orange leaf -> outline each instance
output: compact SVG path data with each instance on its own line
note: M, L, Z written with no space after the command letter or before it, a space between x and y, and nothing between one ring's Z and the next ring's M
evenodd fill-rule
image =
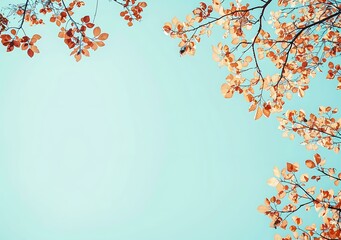
M96 51L98 47L98 45L96 44L94 44L90 47L95 51Z
M99 35L98 38L99 40L103 40L102 41L107 39L109 35L107 33L103 33Z
M257 105L253 103L249 108L249 112L254 111L256 109Z
M58 37L60 38L64 38L65 36L65 32L59 32Z
M306 160L305 163L308 168L312 168L316 167L315 163L311 160Z
M298 170L298 165L296 164L294 164L287 162L287 167L286 167L288 172L297 172Z
M269 110L265 108L263 109L263 113L268 119L270 115L270 110Z
M32 39L36 39L37 40L41 39L41 36L38 34L34 34L32 37Z
M74 56L77 62L81 60L81 54L79 53L75 54Z
M254 119L257 120L263 115L262 110L262 108L260 107L258 107L255 115Z
M88 57L90 56L90 54L88 50L84 48L83 50L82 48L82 54Z
M28 48L28 44L26 43L24 44L22 44L21 47L22 50L27 50Z
M244 61L249 62L253 61L252 60L252 57L251 56L247 56L244 60Z
M270 207L268 206L267 206L262 205L258 206L257 210L261 213L264 213L270 210Z
M294 216L292 218L294 222L298 225L302 224L302 222L301 218Z
M139 5L144 8L145 7L147 6L147 3L145 2L141 2Z
M39 48L38 50L37 46L33 45L32 44L31 49L34 53L39 53Z
M94 26L94 24L92 23L88 23L85 25L89 28L95 27Z
M101 41L97 41L99 42L94 42L98 45L97 46L101 47L105 46L105 43Z
M96 37L100 35L101 33L101 28L99 27L95 27L93 31L94 36Z
M317 152L314 156L314 158L318 166L321 162L321 157Z
M274 237L274 240L282 240L282 237L278 234L277 233Z
M28 56L32 58L34 55L34 54L33 50L29 49L27 51Z

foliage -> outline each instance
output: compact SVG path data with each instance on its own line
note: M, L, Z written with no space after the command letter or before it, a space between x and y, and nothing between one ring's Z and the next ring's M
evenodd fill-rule
M277 167L273 168L275 177L269 179L268 184L276 188L277 195L265 199L265 205L259 206L257 210L268 216L271 220L270 227L286 229L289 229L292 235L288 234L284 237L276 233L275 240L303 239L305 240L312 239L316 240L331 239L341 239L341 191L338 187L341 179L341 172L337 172L335 168L328 168L324 166L326 162L319 153L315 153L313 160L306 160L305 164L307 168L314 170L313 174L310 178L308 173L302 173L298 175L299 167L299 163L287 163L287 166L280 171ZM303 138L303 142L308 150L316 150L320 146L337 153L340 151L341 135L341 120L333 117L339 110L320 106L318 116L311 114L308 116L303 110L297 111L294 110L285 112L284 117L278 117L280 124L279 129L284 131L283 136L294 140L294 132ZM311 221L307 216L307 212L314 208L318 217Z
M6 47L8 53L16 48L20 48L28 53L29 58L40 52L38 48L35 44L41 37L38 33L28 37L23 27L28 24L31 26L49 23L55 24L61 29L57 37L61 38L71 51L71 55L75 57L76 61L80 60L82 56L90 56L89 50L96 51L98 47L102 47L105 45L104 41L109 37L108 33L103 32L99 26L95 26L95 20L97 12L98 0L97 0L95 12L93 19L88 15L84 15L77 20L74 14L85 5L85 1L73 0L68 4L63 0L26 0L26 2L17 4L11 4L6 8L1 11L5 13L0 14L0 36L2 45ZM143 10L147 5L145 2L138 2L134 0L113 0L113 2L121 6L123 10L119 15L128 22L128 26L132 26L134 21L138 21L142 18L141 14ZM20 18L19 24L15 24L16 17Z
M321 106L319 109L319 117L311 113L308 117L303 110L298 111L294 110L290 110L285 113L284 117L278 117L280 124L279 128L284 131L283 136L286 137L294 138L292 132L296 133L304 139L303 143L308 150L317 150L318 146L319 145L326 148L330 150L333 149L337 154L340 150L341 136L341 119L336 119L332 116L337 113L338 109L333 109L330 107L325 107Z
M341 86L340 65L330 61L341 51L341 36L338 30L341 26L340 22L341 6L336 0L278 0L276 11L269 11L276 7L274 0L253 1L243 4L239 0L235 3L217 0L213 0L211 5L202 2L186 18L184 22L174 18L163 27L165 33L174 38L180 39L180 55L195 55L196 46L204 35L210 36L214 27L220 28L224 31L223 36L226 40L213 47L213 58L221 66L227 68L229 73L226 77L226 81L221 88L224 97L231 98L236 93L243 94L246 100L250 105L249 111L256 111L255 120L264 115L268 118L271 113L282 111L286 99L291 99L293 94L303 97L309 86L310 78L315 76L317 72L322 71L322 66L327 63L330 69L326 75L327 80L337 78L339 82L338 90ZM270 16L269 22L264 20ZM270 63L274 69L269 68Z
M287 163L287 166L280 171L276 166L274 172L275 177L269 179L268 184L276 188L277 195L265 199L265 204L258 207L258 211L268 216L271 220L270 226L276 228L289 229L294 239L341 239L341 190L333 190L332 185L338 186L341 180L341 172L337 172L336 168L328 168L324 166L326 162L317 152L312 160L305 160L306 167L314 170L312 177L306 173L298 174L299 170L299 163ZM319 224L310 220L305 212L311 211L312 209L316 211L321 222ZM283 238L277 233L275 239L282 240L288 240L293 238L289 234ZM324 188L328 185L328 181L331 181L330 188Z
M283 111L285 102L292 99L293 95L304 96L309 87L310 80L322 71L326 80L337 79L338 83L337 90L341 90L341 79L340 64L334 62L341 52L341 36L339 32L341 9L340 2L333 0L278 0L246 1L248 3L214 0L210 4L202 2L182 21L175 17L163 27L164 32L172 38L179 39L180 55L195 55L197 46L203 36L211 36L214 29L221 32L224 40L212 47L212 58L222 67L227 68L228 74L221 90L224 98L231 98L237 93L242 94L246 101L250 103L249 111L255 111L255 119ZM299 163L290 163L281 171L275 167L275 177L267 181L271 186L276 187L277 195L266 199L264 204L257 209L271 219L270 226L290 231L285 238L276 233L275 240L304 239L341 239L341 190L333 190L339 183L341 176L334 168L324 168L325 161L316 153L313 160L305 161L307 167L316 171L311 177L306 173L298 175ZM338 110L320 106L318 114L306 114L304 110L289 110L278 119L280 123L279 129L284 131L283 136L293 140L296 134L303 138L303 144L310 150L316 150L318 146L339 152L341 140L341 120L334 117ZM308 213L301 213L315 208L319 217L309 222ZM325 189L330 179L334 184L329 189Z

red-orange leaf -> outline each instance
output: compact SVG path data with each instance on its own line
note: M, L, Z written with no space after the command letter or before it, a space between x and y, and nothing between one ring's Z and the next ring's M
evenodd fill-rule
M33 50L29 49L27 51L28 56L32 58L34 55L34 54Z
M288 162L287 163L287 171L290 172L297 172L298 171L298 167L296 166L294 166L296 165Z
M94 24L92 23L88 23L85 25L89 28L95 27L94 26Z
M82 19L83 22L88 23L90 21L90 17L88 16L84 16Z
M318 166L321 162L321 157L317 152L314 156L314 158Z
M314 168L316 166L314 162L311 160L306 160L305 163L308 168Z

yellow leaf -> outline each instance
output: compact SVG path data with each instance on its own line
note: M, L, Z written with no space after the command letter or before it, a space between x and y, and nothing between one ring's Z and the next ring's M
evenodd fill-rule
M221 92L225 98L231 98L233 95L233 89L232 91L230 87L227 83L223 83L225 84L222 84L221 88Z
M214 52L213 51L212 57L215 62L220 62L220 57Z
M292 98L292 94L289 92L286 93L286 98L289 100L293 99Z
M267 184L273 187L276 187L279 182L277 178L273 177L269 179L268 178Z
M278 168L279 167L274 167L273 171L274 175L274 176L279 177L280 177L280 172Z
M247 62L251 62L252 61L252 57L251 56L247 56L244 60Z
M213 45L212 47L212 51L218 55L221 53L220 49L216 46Z
M282 237L278 234L277 233L274 237L274 240L282 240Z
M237 45L239 42L239 38L233 38L233 40L231 42L232 44Z
M180 21L175 17L173 17L172 22L173 25L178 25L176 24Z

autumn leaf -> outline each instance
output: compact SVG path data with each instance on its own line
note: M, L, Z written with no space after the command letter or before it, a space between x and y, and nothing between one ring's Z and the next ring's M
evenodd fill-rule
M99 35L98 38L98 39L102 41L107 39L109 35L107 33L103 33Z
M264 213L270 210L271 209L267 206L262 205L257 208L257 209L260 213Z
M312 168L316 167L315 163L314 162L310 160L306 160L305 163L308 168Z
M101 33L101 28L100 27L96 27L93 29L93 33L94 37L98 37Z
M262 108L260 107L258 107L255 115L254 119L257 120L260 118L261 118L262 114L263 116Z
M34 55L34 53L32 49L28 49L27 52L28 56L32 58Z
M298 170L298 164L294 164L287 162L287 167L286 167L288 172L297 172Z
M321 162L321 157L317 152L314 156L314 159L317 165L319 165Z
M267 184L273 187L276 187L277 186L279 182L277 178L274 177L270 178L267 182Z

